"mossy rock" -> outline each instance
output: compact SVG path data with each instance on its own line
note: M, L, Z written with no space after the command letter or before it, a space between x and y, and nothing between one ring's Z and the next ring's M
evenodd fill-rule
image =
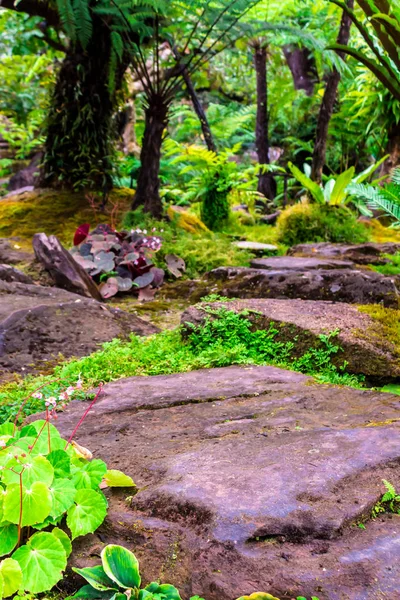
M338 352L332 354L331 363L351 374L365 376L370 384L381 384L398 379L400 375L400 311L384 309L379 306L359 307L345 303L339 304L321 301L267 299L249 299L226 302L206 303L193 306L186 310L181 319L182 324L189 323L200 328L208 318L218 318L218 309L224 308L241 314L252 323L253 331L269 329L272 324L278 331L276 342L293 342L292 359L300 358L312 348L324 348L319 336L337 333L330 339L333 345L339 346ZM396 319L396 324L390 325L390 319Z
M343 206L336 206L313 204L301 202L283 210L277 220L277 233L279 242L288 246L304 243L314 242L357 243L367 242L370 238L370 233L363 223L357 220L355 215L347 208Z
M121 188L112 191L104 212L93 210L84 192L61 191L46 189L40 189L22 194L8 197L0 202L0 237L18 237L26 247L30 245L33 235L38 232L55 235L67 246L72 244L73 235L77 227L83 223L90 223L94 225L101 223L109 223L113 211L115 216L129 210L134 193L131 189ZM115 207L119 208L116 212Z

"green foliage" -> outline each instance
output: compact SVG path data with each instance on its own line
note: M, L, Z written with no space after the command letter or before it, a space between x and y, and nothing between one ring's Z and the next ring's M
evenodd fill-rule
M0 426L0 484L2 491L0 506L0 557L6 557L0 564L0 582L3 586L2 596L7 597L20 589L35 594L50 590L61 579L72 549L71 540L95 531L102 524L107 512L107 502L99 487L104 478L107 486L117 481L118 485L130 486L134 485L132 480L118 471L108 471L104 461L84 458L82 451L91 456L88 451L72 443L72 437L64 441L50 419L54 416L57 404L55 398L48 398L45 420L37 420L19 428L15 423L7 422ZM70 531L70 536L62 528L64 519ZM42 392L36 392L36 397L42 397Z
M377 517L380 514L387 512L395 513L396 514L400 514L400 496L397 492L395 486L387 480L383 480L383 482L386 492L382 495L381 499L377 502L372 511L373 518Z
M286 340L280 336L280 329L272 323L269 329L254 331L246 315L225 309L215 312L200 329L191 328L183 340L180 329L164 331L146 338L134 336L127 342L117 339L103 345L102 349L85 358L69 361L56 368L52 376L38 377L28 377L18 384L9 384L0 391L0 420L16 414L24 398L29 400L25 405L25 413L29 414L42 410L43 403L32 398L32 393L42 384L48 396L56 386L69 384L76 381L80 374L89 390L98 384L136 375L157 375L191 371L197 369L229 366L233 364L269 364L295 370L311 375L322 381L345 385L358 386L362 384L362 379L345 373L345 365L337 367L340 347L332 342L334 336L321 336L317 343L302 354L296 351L297 339ZM60 383L51 383L54 376Z
M365 15L366 19L359 18L355 11L350 9L343 0L329 0L343 9L350 17L367 47L359 49L338 44L332 45L331 49L342 51L353 57L370 69L396 99L400 101L400 59L397 49L400 43L400 15L395 1L382 2L378 0L359 0L358 2Z
M368 241L369 235L367 228L360 222L346 206L299 203L282 211L277 224L277 236L280 243L290 246L301 243L323 242L348 243L360 243Z
M382 187L367 185L360 183L352 184L349 188L349 192L355 197L364 201L371 210L377 210L381 211L392 219L392 227L396 228L400 228L400 168L396 167L391 176L391 181Z
M89 582L71 597L75 599L86 599L100 597L106 599L131 597L143 600L181 600L178 590L170 584L151 583L141 590L141 579L139 571L139 564L134 554L122 546L114 545L108 545L101 552L102 566L80 569L72 568L76 572Z

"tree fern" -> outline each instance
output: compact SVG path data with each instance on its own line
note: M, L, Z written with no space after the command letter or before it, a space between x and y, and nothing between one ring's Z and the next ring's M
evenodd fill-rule
M73 0L73 7L74 19L76 31L76 37L84 49L86 49L92 37L93 28L91 16L89 6L89 0Z
M75 13L74 8L70 0L56 0L57 8L60 18L62 24L66 34L73 42L76 38L76 26Z

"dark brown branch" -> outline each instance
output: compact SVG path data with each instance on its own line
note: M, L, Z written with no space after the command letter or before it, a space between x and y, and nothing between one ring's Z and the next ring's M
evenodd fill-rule
M0 0L0 7L18 12L25 13L31 16L37 16L46 20L48 26L57 27L60 25L59 15L57 11L48 5L48 3L41 0L22 0L16 4L14 0Z

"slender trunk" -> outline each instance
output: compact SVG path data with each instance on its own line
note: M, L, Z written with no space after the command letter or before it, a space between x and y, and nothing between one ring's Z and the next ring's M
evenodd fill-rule
M162 143L164 131L167 125L168 120L169 104L165 99L156 95L154 95L148 98L148 105L145 111L145 127L140 158L141 165L137 182L136 193L133 200L132 209L143 206L143 211L149 213L154 217L159 219L162 215L162 204L159 192L160 185L159 176Z
M191 78L186 69L183 72L182 76L185 82L187 90L193 105L196 114L199 119L205 143L206 143L208 150L217 153L217 149L206 114L198 96L192 82Z
M296 90L304 89L308 96L313 96L315 84L318 80L318 75L314 57L310 50L306 48L298 48L291 46L285 46L283 50L286 61L292 74L294 85Z
M217 153L217 149L206 114L202 104L194 87L191 77L186 68L184 68L182 72L182 77L185 83L188 93L193 105L193 107L200 122L204 140L207 146L208 150ZM181 61L181 56L177 48L173 46L172 50L176 60L179 62Z
M390 155L389 156L382 166L381 172L381 176L389 174L393 168L397 167L400 163L400 124L394 124L389 128L388 135L388 141L386 149L386 153Z
M115 136L113 118L115 103L115 93L111 95L108 87L111 44L109 29L100 18L93 16L93 37L85 51L77 44L69 47L58 74L48 119L43 170L43 184L52 187L83 188L102 189L106 193L112 186L112 162L111 158ZM118 68L115 78L117 91L120 87L127 64Z
M335 67L328 76L327 83L320 109L317 125L316 138L314 147L311 178L319 183L322 181L322 173L326 158L326 152L329 124L333 113L337 95L338 88L341 77L339 73ZM351 20L347 13L343 12L339 33L337 40L337 44L347 45L349 41L351 24ZM347 0L347 5L352 9L354 6L354 0ZM343 53L339 52L339 57L344 58Z
M254 59L257 82L257 105L256 128L256 149L260 165L266 165L270 163L269 156L269 124L268 101L267 68L267 49L265 45L256 44L254 47ZM260 173L258 181L258 191L268 199L273 200L276 194L276 183L274 177L269 173Z

